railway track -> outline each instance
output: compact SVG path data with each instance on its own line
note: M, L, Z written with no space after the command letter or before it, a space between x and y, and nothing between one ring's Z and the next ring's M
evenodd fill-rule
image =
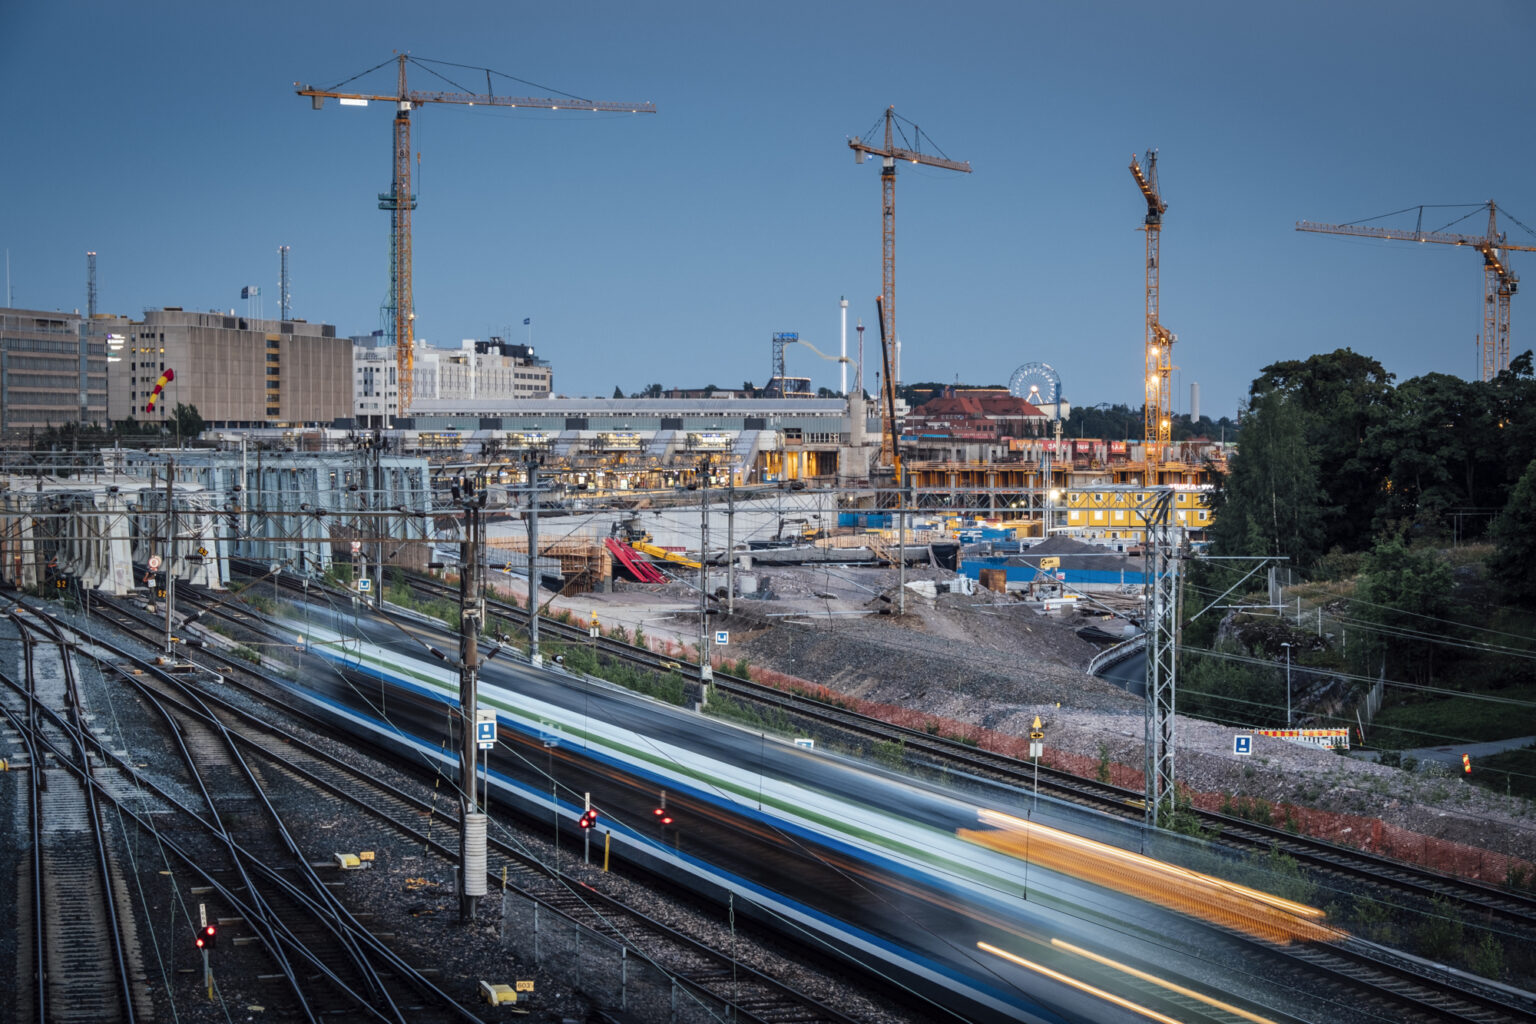
M256 938L275 964L274 978L287 980L290 998L279 1007L287 1019L312 1020L335 1014L385 1021L478 1020L438 990L351 919L299 851L261 782L227 733L185 681L116 649L109 660L99 639L84 645L53 625L61 651L82 650L136 691L162 723L163 749L138 751L136 755L157 764L156 776L176 775L161 786L90 734L81 738L79 760L70 765L89 791L114 804L117 817L153 834L157 846L179 858L230 917ZM64 721L54 710L41 709L43 745L59 753L62 746L45 735ZM78 911L111 906L99 894L81 888ZM158 807L147 813L140 800L120 801L113 794L152 794ZM12 614L23 631L37 632L53 624L28 623L26 611ZM202 919L184 926L189 938ZM168 768L179 752L179 771Z
M1301 986L1338 988L1341 1002L1360 1001L1363 987L1366 1002L1381 1005L1386 1016L1405 1021L1463 1020L1479 1022L1519 1020L1536 1009L1522 994L1469 977L1448 977L1389 950L1354 940L1326 947L1294 947L1296 983ZM920 741L931 753L951 753L950 768L959 760L969 772L999 775L1020 785L1026 782L1022 764L965 746L951 752L924 733L895 730ZM798 695L784 694L746 681L726 678L723 682L742 693L765 698L769 703L803 714L806 704L817 704ZM819 719L829 719L842 728L862 728L881 738L893 734L842 709L819 707ZM1074 795L1089 798L1124 797L1126 791L1067 776ZM664 659L609 640L606 646L664 670ZM578 642L592 643L590 636L554 622L551 632ZM1252 829L1254 837L1262 836L1261 829Z
M1443 900L1484 914L1503 927L1515 928L1536 942L1536 896L1452 876L1217 812L1197 811L1200 821L1217 844L1251 853L1278 850L1321 875L1424 900ZM1036 765L915 729L884 722L808 697L716 671L713 686L732 697L799 717L868 741L900 744L908 761L940 769L975 774L1023 789L1035 786ZM1140 820L1143 816L1143 793L1039 765L1038 776L1041 792L1125 819ZM568 643L596 646L602 653L662 672L671 671L676 663L654 652L608 637L591 638L586 630L541 615L540 632ZM457 590L430 577L408 576L411 586L432 597L457 597ZM487 599L488 612L525 625L528 614L521 607Z
M51 622L39 621L33 628L14 620L22 650L23 681L0 698L0 707L18 730L26 748L31 777L28 811L31 851L27 908L34 940L22 947L29 952L30 978L16 972L27 991L18 1002L30 1002L35 1020L57 1024L135 1022L149 1009L135 949L131 948L132 917L123 893L115 851L102 817L104 810L93 785L75 773L93 773L88 716L81 701L72 661ZM52 708L65 708L65 714L46 714Z
M853 1023L853 1018L657 919L558 871L511 843L492 836L488 840L487 869L493 892L499 887L517 893L633 951L633 955L658 967L712 1003L725 1005L736 1019L751 1022ZM457 860L457 801L441 802L389 785L312 744L292 730L204 691L198 701L217 717L245 757L260 760L267 775L279 774L355 806L451 864ZM118 627L147 640L155 637L160 626L120 602L102 601L94 609ZM270 705L277 688L252 686L225 672L221 686L235 686ZM282 715L296 717L320 729L328 729L301 708L284 704ZM149 664L97 637L95 643L110 647L117 657L144 670ZM243 616L234 619L249 628L252 623Z

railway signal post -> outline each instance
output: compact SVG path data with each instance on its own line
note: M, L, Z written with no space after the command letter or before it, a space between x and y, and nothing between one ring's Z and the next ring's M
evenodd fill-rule
M461 544L460 563L461 634L460 639L461 793L460 924L474 922L479 897L486 895L486 846L487 818L479 805L476 774L479 749L476 723L478 708L477 682L479 637L481 630L480 578L482 511L487 496L484 487L477 489L472 478L466 477L461 486L452 487L453 498L460 503L464 513L464 538Z

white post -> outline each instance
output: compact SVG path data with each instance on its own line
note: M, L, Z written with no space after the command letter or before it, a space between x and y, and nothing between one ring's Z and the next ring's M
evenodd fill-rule
M840 350L841 360L840 366L841 376L841 392L845 397L848 393L847 354L847 319L848 301L843 296L840 300L841 316L841 346Z

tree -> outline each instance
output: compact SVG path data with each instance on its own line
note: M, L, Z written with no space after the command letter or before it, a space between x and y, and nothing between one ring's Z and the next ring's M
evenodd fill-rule
M1536 605L1536 460L1531 460L1526 466L1501 514L1497 517L1489 531L1495 549L1488 562L1490 575L1511 601L1526 605Z
M1455 637L1461 629L1448 618L1455 605L1453 593L1454 581L1450 566L1435 552L1410 548L1399 531L1384 535L1366 556L1356 591L1356 615L1378 627L1363 644L1350 646L1365 649L1364 668L1374 669L1384 664L1389 675L1398 678L1408 677L1421 684L1433 678L1436 651L1443 639Z
M625 396L620 386L616 385L612 397L615 399L623 399Z
M1287 557L1296 568L1307 568L1323 551L1322 492L1315 450L1306 437L1306 416L1296 399L1275 391L1255 398L1238 436L1238 451L1230 463L1230 471L1211 500L1215 519L1212 529L1213 553L1220 555L1266 555Z
M173 413L177 438L193 439L202 433L206 425L194 405L188 405L178 402Z
M1319 508L1320 546L1323 551L1338 546L1349 552L1368 548L1384 471L1363 445L1370 427L1383 415L1383 409L1392 392L1393 376L1376 360L1345 348L1299 360L1281 361L1264 368L1249 390L1254 402L1266 395L1288 395L1304 413L1303 431L1314 452L1319 480L1324 482L1324 504Z

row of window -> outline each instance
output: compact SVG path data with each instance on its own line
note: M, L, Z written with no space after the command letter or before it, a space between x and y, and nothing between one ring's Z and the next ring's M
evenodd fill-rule
M1115 524L1122 525L1140 524L1142 521L1139 515L1129 510L1086 510L1072 509L1068 511L1067 521L1070 526ZM1209 510L1196 508L1193 512L1195 523L1206 523L1209 519Z

